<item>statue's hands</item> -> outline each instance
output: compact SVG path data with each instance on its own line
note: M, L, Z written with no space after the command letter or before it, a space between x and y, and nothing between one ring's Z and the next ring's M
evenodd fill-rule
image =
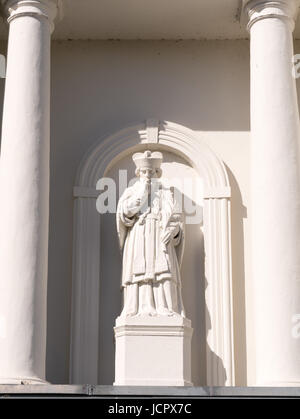
M135 207L141 207L141 202L143 201L139 198L137 198L134 203Z
M141 208L143 204L143 202L142 198L138 197L132 197L132 199L128 200L128 201L124 207L124 212L126 216L131 217L135 216Z
M169 244L170 241L178 234L179 230L179 226L177 224L176 226L169 228L166 229L161 238L163 244L165 245Z

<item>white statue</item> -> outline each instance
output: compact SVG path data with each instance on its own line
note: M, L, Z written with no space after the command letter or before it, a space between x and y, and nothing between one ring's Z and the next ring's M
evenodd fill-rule
M158 179L161 175L162 153L146 151L142 153L135 153L132 158L136 166L136 174L139 179L132 187L128 187L119 200L117 212L117 224L120 246L123 251L122 285L124 292L124 306L121 316L147 315L153 316L158 315L178 315L185 317L181 291L180 265L183 253L184 241L184 224L182 211L178 207L171 189L164 187Z

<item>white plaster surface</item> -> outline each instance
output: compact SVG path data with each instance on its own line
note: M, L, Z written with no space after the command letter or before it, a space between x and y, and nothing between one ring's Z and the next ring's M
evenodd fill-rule
M246 39L249 35L241 18L242 0L154 0L150 2L145 0L97 0L60 0L63 6L62 19L57 25L54 32L54 38L59 40L124 39L142 40L153 39L159 40L166 39L170 40L187 39ZM0 21L0 39L7 39L7 29L4 22ZM299 18L294 36L299 40L300 32L300 21Z
M48 338L47 361L48 379L52 382L66 382L68 378L68 361L70 305L72 233L72 191L76 171L83 155L95 140L132 123L152 117L174 121L198 131L201 136L224 161L229 166L231 181L233 185L232 210L235 221L233 225L233 271L237 351L237 369L238 383L245 383L246 375L244 293L245 268L249 276L249 264L244 265L243 222L247 226L243 205L247 206L249 199L248 185L249 77L248 42L193 42L54 42L52 49L52 111L50 238L48 301ZM193 383L199 385L205 382L205 373L198 364L194 372ZM99 376L99 384L113 383L113 375L102 370ZM106 310L113 310L100 292L104 316ZM196 294L190 293L189 297L195 306L199 300ZM112 324L104 327L104 336L111 335ZM192 248L188 255L193 260L197 260ZM195 281L195 286L201 296L201 284ZM200 302L197 310L203 313L205 306ZM99 358L108 356L108 352L99 351ZM201 357L205 356L205 345L200 348ZM239 185L233 180L236 175ZM250 243L247 237L245 248ZM246 251L246 262L250 254Z
M54 41L52 45L51 143L50 188L50 237L49 258L47 342L47 379L53 383L68 383L72 254L72 216L73 200L72 195L76 170L83 155L95 140L136 121L144 120L152 116L176 122L196 130L228 166L232 191L232 241L236 371L236 385L255 384L254 325L252 320L254 315L251 267L250 232L251 206L249 180L249 102L249 41L128 42L120 41L78 41L60 42ZM112 373L99 374L99 384L112 384L114 378ZM203 385L205 377L197 370L198 382L193 379L194 384ZM2 108L4 80L0 79L0 104ZM103 311L110 310L111 304L104 301ZM300 53L300 43L295 41L295 53ZM6 52L6 43L0 43L0 52ZM107 336L113 332L105 328L102 333ZM299 96L300 83L298 78L297 84ZM98 357L103 357L103 348Z
M247 36L246 29L239 23L240 1L234 0L152 0L149 4L148 0L101 0L62 0L64 18L55 31L55 39L178 39L223 38L227 39ZM7 32L4 24L0 21L0 37L5 38Z

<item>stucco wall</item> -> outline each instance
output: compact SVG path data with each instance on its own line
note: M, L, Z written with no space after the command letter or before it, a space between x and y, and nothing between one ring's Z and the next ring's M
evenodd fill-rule
M61 383L68 382L69 333L71 288L72 214L72 189L77 168L83 155L94 141L131 123L153 117L178 123L197 131L228 166L233 191L232 214L233 269L236 333L236 356L237 384L246 384L246 335L244 301L246 288L247 295L251 296L250 285L249 241L247 210L249 206L249 64L249 47L247 41L174 42L71 41L53 43L52 60L51 183L48 309L47 377L50 382ZM247 330L250 346L253 341L250 321ZM251 320L251 299L248 300L249 317ZM248 361L251 371L252 359L248 355Z
M53 383L68 383L71 294L72 251L72 189L77 168L83 155L94 141L129 124L153 117L178 123L197 131L226 164L232 188L232 241L236 367L236 385L252 385L255 379L253 350L254 340L251 277L250 230L249 149L250 144L249 85L249 41L187 41L183 42L153 41L67 41L52 43L51 190L48 300L47 379ZM0 113L2 109L4 81L0 79ZM0 53L6 53L6 42L1 42ZM296 53L300 51L300 41L296 41ZM300 97L300 81L297 80L298 90Z

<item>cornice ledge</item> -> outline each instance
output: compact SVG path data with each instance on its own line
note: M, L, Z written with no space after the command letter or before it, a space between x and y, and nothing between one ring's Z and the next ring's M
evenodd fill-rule
M243 13L247 20L247 28L249 32L253 24L261 20L269 18L277 18L282 19L286 21L290 24L292 32L294 29L296 20L299 12L300 0L243 0Z
M62 0L0 0L0 13L7 21L9 23L13 20L18 17L27 16L34 16L39 18L43 18L47 19L54 30L54 22L62 19L63 15L63 4Z

